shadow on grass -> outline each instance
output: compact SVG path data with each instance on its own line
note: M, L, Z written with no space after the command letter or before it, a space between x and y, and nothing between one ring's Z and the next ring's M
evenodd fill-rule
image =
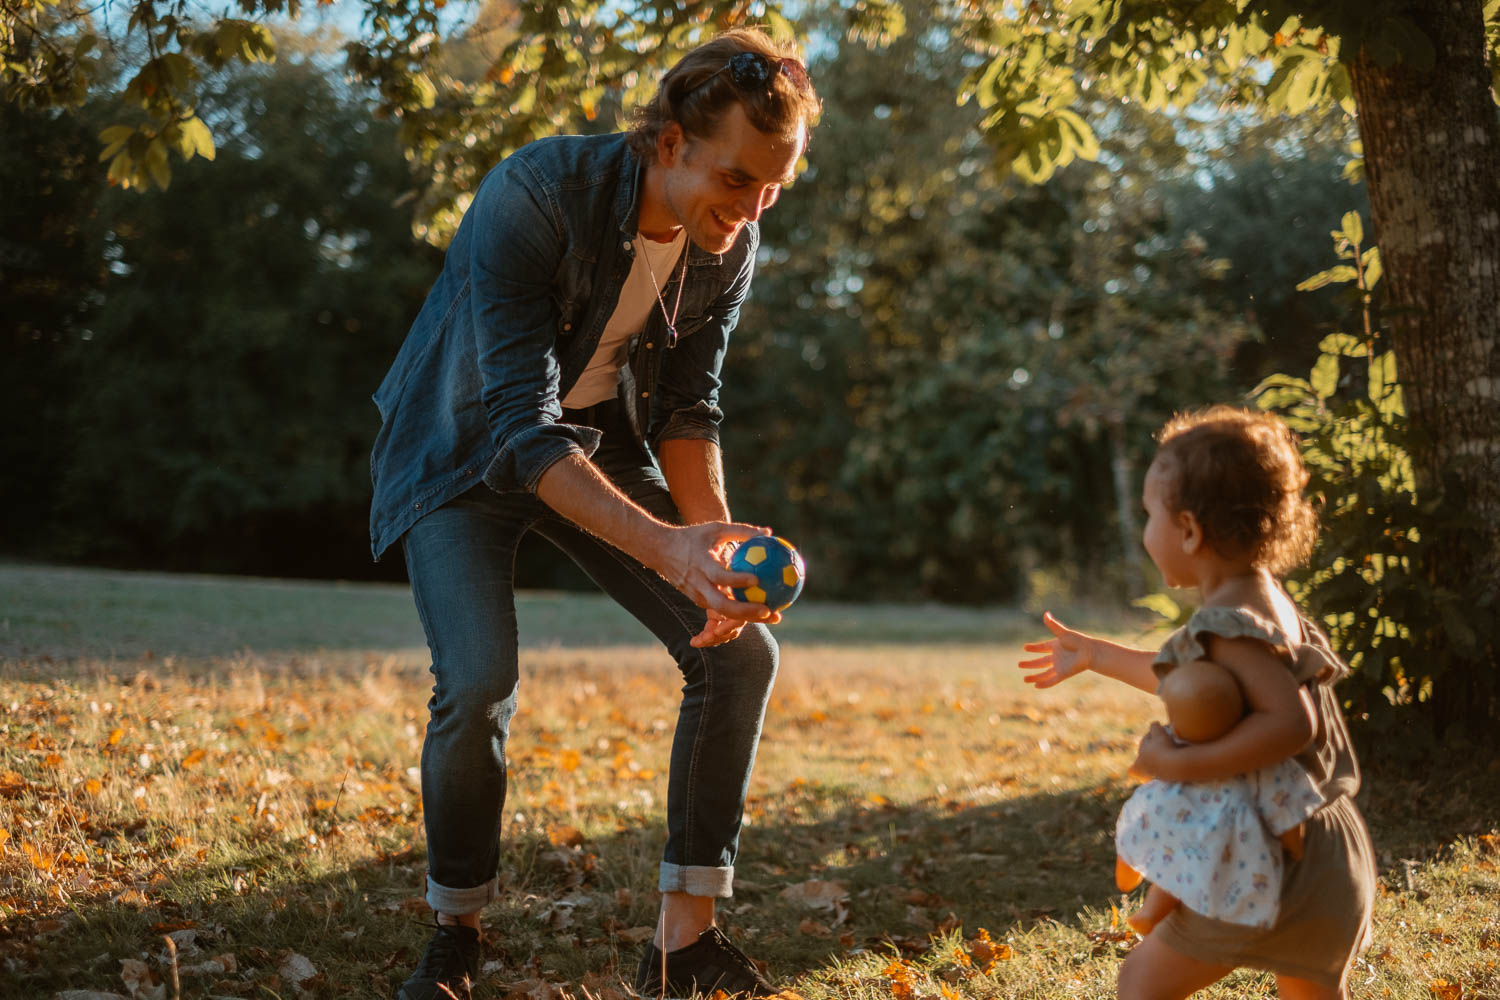
M720 906L721 924L784 985L861 950L904 951L926 947L930 933L956 922L970 935L983 926L998 941L1048 920L1102 930L1111 904L1120 900L1111 883L1113 825L1122 793L1066 790L978 807L952 808L937 800L909 808L872 805L837 788L793 785L762 800L769 811L791 821L746 827L737 869L737 895ZM178 958L185 968L224 952L236 957L233 973L184 976L182 997L387 997L415 963L427 938L419 895L425 859L411 850L318 875L293 854L272 851L167 874L134 906L127 900L58 907L47 919L0 928L0 997L46 998L65 988L125 993L120 961L142 958L161 975L167 967L161 934L188 925L196 936ZM594 994L631 977L641 945L632 940L655 922L655 866L664 834L659 819L624 817L616 834L559 848L536 830L522 830L507 840L501 899L486 910L486 962L494 962L474 996L505 996L506 984L533 978L561 984L591 983ZM1429 857L1456 838L1495 822L1488 805L1500 798L1500 775L1482 765L1434 779L1415 768L1373 782L1362 805L1372 822L1384 876L1395 881L1400 859ZM848 890L847 914L805 908L781 896L783 889L813 878L837 882ZM318 971L298 991L280 970L288 953L304 955ZM1092 946L1124 953L1125 945L1103 940Z

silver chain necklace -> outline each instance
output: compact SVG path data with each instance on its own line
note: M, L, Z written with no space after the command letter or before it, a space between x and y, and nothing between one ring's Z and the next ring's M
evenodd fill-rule
M680 307L688 255L688 242L685 238L681 253L682 265L678 280L678 289L672 312L668 315L663 296L654 274L650 259L644 245L644 237L638 234L637 245L646 265L651 282L668 329L668 348L675 348L678 338L675 323Z

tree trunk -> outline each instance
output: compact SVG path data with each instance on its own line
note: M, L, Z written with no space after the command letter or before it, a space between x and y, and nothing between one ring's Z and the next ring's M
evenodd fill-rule
M1422 0L1403 11L1429 38L1437 55L1434 67L1425 70L1401 63L1382 67L1361 52L1350 67L1365 155L1365 174L1384 272L1386 308L1411 428L1419 489L1428 496L1448 476L1456 477L1458 497L1476 530L1426 567L1434 583L1460 594L1475 584L1500 588L1500 122L1491 93L1481 0ZM1439 726L1462 719L1477 724L1494 715L1492 655L1437 683L1435 712ZM1485 636L1491 647L1500 636Z
M1120 534L1122 562L1125 570L1125 583L1131 600L1145 596L1146 587L1141 565L1141 531L1136 515L1140 499L1139 488L1134 484L1133 468L1128 449L1123 416L1110 417L1108 424L1112 467L1117 505L1117 517Z

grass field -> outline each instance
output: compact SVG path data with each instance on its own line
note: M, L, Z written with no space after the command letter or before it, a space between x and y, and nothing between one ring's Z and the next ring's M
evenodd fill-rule
M405 588L177 577L0 565L0 997L389 997L425 944L421 812L416 776L429 682L421 634ZM1111 886L1113 818L1130 787L1122 777L1153 700L1088 678L1040 694L1023 687L1012 664L1031 622L1017 611L817 606L806 602L779 629L784 658L752 787L734 897L720 912L730 934L807 1000L1108 997L1130 938L1118 916L1126 901ZM514 723L502 898L487 910L486 968L475 995L523 1000L620 1000L655 912L667 755L678 685L670 661L612 604L586 595L532 594L523 600L522 708ZM1356 971L1355 997L1500 999L1500 767L1482 758L1412 767L1395 747L1368 763L1362 804L1375 835L1382 871L1375 940ZM1272 995L1268 978L1242 972L1205 996Z

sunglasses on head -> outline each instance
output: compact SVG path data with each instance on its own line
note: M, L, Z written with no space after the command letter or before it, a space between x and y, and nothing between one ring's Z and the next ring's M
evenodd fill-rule
M731 57L725 65L705 79L699 86L704 86L720 74L727 72L732 84L743 92L768 87L777 73L784 75L798 91L807 91L811 86L804 64L791 57L773 58L751 51L742 51Z

